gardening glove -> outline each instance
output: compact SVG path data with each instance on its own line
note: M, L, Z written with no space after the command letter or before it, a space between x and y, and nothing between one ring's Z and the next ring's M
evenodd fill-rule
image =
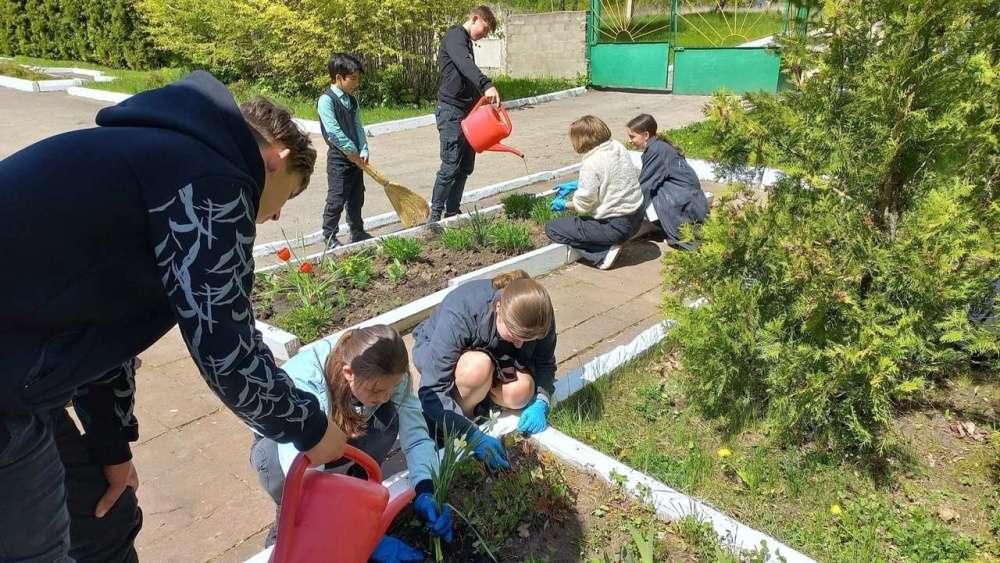
M523 410L519 419L518 430L525 435L537 434L545 430L548 426L547 422L548 402L536 398L532 403Z
M474 444L474 453L477 458L486 464L489 469L496 470L509 470L510 466L503 445L498 439L488 435L477 429L475 429L470 437L470 443Z
M567 204L567 200L561 197L556 197L551 203L551 207L552 211L558 212L562 212L566 210Z
M421 562L425 560L423 552L408 545L404 542L392 536L386 535L381 540L372 554L369 560L379 563L416 562Z
M448 506L444 506L442 510L438 514L437 504L431 493L423 493L418 495L414 502L414 508L418 515L426 521L429 531L434 535L441 537L446 543L450 543L453 538L453 533L451 516L451 512Z
M567 199L568 196L577 190L579 184L578 180L572 181L557 185L556 188L557 197L564 199Z

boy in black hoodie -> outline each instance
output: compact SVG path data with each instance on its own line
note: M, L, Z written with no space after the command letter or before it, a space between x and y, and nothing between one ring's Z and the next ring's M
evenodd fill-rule
M0 359L0 560L78 561L135 561L132 542L142 522L134 492L138 483L128 444L139 436L133 410L136 356L178 323L192 357L209 386L237 416L262 435L294 444L318 465L341 457L345 435L326 418L313 395L294 388L261 341L251 310L255 225L277 217L283 204L305 188L317 155L288 112L261 98L238 108L227 88L207 73L197 71L175 84L139 94L97 113L97 128L74 131L45 139L0 161L0 204L5 220L0 239L8 263L32 275L0 275ZM82 437L63 407L71 401L86 432Z
M476 153L465 138L461 128L461 123L478 99L481 93L496 105L500 104L500 94L489 78L480 71L474 60L472 42L484 38L496 28L496 19L489 7L483 5L473 9L464 24L452 26L442 38L437 58L437 64L441 75L438 93L438 105L435 112L436 123L439 130L441 166L437 174L432 194L431 211L428 223L436 223L440 218L460 214L459 208L467 179L474 169Z

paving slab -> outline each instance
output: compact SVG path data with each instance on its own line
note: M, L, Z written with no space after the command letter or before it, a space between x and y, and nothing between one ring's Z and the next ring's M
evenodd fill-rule
M0 155L0 160L35 142L57 134L73 130L94 127L94 118L97 110L110 104L81 98L71 97L62 92L29 93L6 88L0 88Z

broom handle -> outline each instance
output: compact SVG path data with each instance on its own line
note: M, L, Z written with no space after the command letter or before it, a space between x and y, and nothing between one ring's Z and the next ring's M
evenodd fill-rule
M362 167L363 171L367 173L371 177L378 183L384 187L386 187L389 183L388 179L371 165L366 162ZM327 141L327 145L334 147L342 153L346 158L349 154L341 147L335 143Z

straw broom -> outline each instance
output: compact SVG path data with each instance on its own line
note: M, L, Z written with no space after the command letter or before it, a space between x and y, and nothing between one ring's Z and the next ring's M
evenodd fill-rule
M398 183L391 181L371 165L366 163L362 168L370 177L383 187L391 205L398 215L402 224L406 227L411 227L425 223L431 211L426 200L408 188ZM345 151L337 145L328 141L328 145L335 147L347 156Z

